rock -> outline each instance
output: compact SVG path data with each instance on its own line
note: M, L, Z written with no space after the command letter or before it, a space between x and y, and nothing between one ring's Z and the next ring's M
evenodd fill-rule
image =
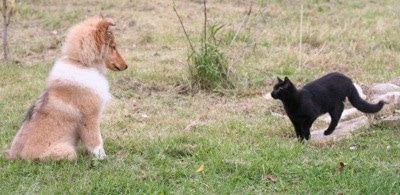
M398 116L390 116L383 119L382 122L385 125L387 125L391 127L399 127L400 123L400 116L396 115Z
M378 94L374 95L373 102L377 102L381 100L385 101L388 104L393 104L395 105L400 104L400 92L387 92L389 93L382 94Z
M400 86L400 77L396 77L398 78L395 78L388 83L390 83L395 85Z
M331 135L326 136L322 133L327 129L325 128L320 130L312 131L311 133L311 137L310 142L313 143L327 143L333 141L337 141L350 136L352 133L358 130L363 127L369 127L369 124L368 117L364 116L362 116L351 120L339 123L339 124Z
M375 114L377 116L381 118L385 118L385 117L393 115L394 111L400 106L400 92L392 92L385 94L375 95L374 98L373 102L377 102L380 100L382 100L386 102L382 110Z
M371 88L371 92L372 90L373 94L385 94L391 92L400 92L400 87L394 84L390 83L382 83L378 84L374 84Z

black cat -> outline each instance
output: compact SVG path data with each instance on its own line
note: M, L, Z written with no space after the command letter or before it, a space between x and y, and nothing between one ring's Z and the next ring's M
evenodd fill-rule
M308 140L310 137L310 129L314 121L321 115L328 112L331 117L331 122L328 128L324 133L324 135L328 135L332 133L336 127L339 121L344 108L344 103L346 96L352 105L359 110L365 113L375 113L381 110L385 102L380 100L377 104L371 104L361 99L351 79L340 73L335 72L326 75L304 86L302 89L298 90L286 76L284 80L281 80L278 76L278 83L275 85L271 95L274 99L278 99L282 101L286 112L294 126L297 138L301 141L304 139Z

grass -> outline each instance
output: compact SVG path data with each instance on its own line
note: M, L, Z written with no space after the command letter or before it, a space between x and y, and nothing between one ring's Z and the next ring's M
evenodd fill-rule
M202 92L192 95L181 95L181 86L188 81L187 56L187 43L172 7L172 2L157 0L83 2L54 0L50 1L17 2L17 12L11 20L10 31L10 54L12 61L10 66L0 65L0 177L2 182L0 194L400 194L400 129L377 125L363 130L357 135L339 142L322 145L300 144L296 141L290 122L272 115L271 111L282 113L280 102L263 99L262 95L270 92L277 76L288 76L299 86L331 71L340 71L351 77L357 82L364 85L391 80L400 74L398 53L400 42L398 34L400 23L398 12L399 2L394 0L375 2L358 0L354 1L304 1L303 36L303 63L299 67L300 2L254 0L252 14L239 39L231 47L226 55L237 78L235 88L229 96ZM86 156L80 147L77 162L39 162L7 161L5 154L28 108L43 90L45 79L55 59L59 56L61 44L68 28L79 21L99 12L117 19L116 36L119 41L120 51L130 66L127 71L119 73L109 72L109 77L114 100L104 115L101 126L108 158L104 161L95 161ZM224 24L225 32L235 32L249 6L247 1L220 1L208 2L210 20ZM175 3L184 20L190 34L202 34L198 24L202 24L202 1L183 0ZM196 125L190 132L183 130L191 123ZM203 164L205 169L199 173L195 171ZM340 171L340 163L346 163L345 167Z
M204 0L203 3L204 24L201 37L198 45L200 46L195 47L192 40L187 32L181 17L176 9L176 6L174 2L173 8L179 20L188 43L190 47L188 57L189 81L190 83L188 87L190 93L196 93L200 90L215 91L234 88L230 74L228 61L225 55L221 50L221 43L222 39L216 37L224 26L223 24L211 24L208 20L207 14L206 1ZM234 41L234 37L231 38L232 42Z

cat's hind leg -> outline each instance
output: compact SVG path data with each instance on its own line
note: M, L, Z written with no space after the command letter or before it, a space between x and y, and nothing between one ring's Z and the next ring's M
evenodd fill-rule
M341 117L342 113L344 109L344 105L342 102L338 104L330 111L329 110L329 114L331 117L331 122L327 130L325 132L324 130L324 135L330 135L335 129L338 124L339 121Z

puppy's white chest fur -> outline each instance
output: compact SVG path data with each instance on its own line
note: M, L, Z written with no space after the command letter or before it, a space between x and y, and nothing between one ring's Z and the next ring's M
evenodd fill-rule
M105 76L97 70L93 68L80 68L75 65L68 63L59 58L54 65L53 69L52 69L48 78L48 83L55 80L59 80L68 82L71 84L80 86L85 87L90 89L102 98L103 102L103 105L110 100L112 96L109 91L109 84Z

